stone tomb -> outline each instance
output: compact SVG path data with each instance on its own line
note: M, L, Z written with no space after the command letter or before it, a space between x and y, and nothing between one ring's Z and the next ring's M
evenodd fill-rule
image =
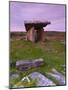
M42 41L44 36L44 31L43 27L45 27L49 24L51 23L47 21L46 22L38 21L26 21L24 22L27 33L26 36L26 40L28 40L34 42Z

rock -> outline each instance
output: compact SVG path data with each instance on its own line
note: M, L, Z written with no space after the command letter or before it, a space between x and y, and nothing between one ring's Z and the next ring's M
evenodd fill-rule
M49 73L47 74L51 76L58 81L60 85L65 85L65 76L64 76L55 69L52 69L52 72L54 73Z
M63 75L55 69L52 69L52 71L53 73L62 77L63 77Z
M30 87L32 86L27 86L31 84L27 84L30 83L35 80L36 80L35 83L36 81L35 86L56 86L55 82L54 84L53 82L54 81L52 81L40 73L38 72L34 72L30 74L25 77L22 78L21 81L17 82L18 83L14 85L13 88L19 88ZM26 86L25 84L21 84L23 83L26 82ZM32 85L33 87L33 84Z
M41 57L40 59L30 60L20 60L16 62L16 66L19 70L23 70L24 71L34 67L38 67L43 65L44 63L43 59Z
M30 80L28 76L27 76L23 78L22 78L21 82L22 81L30 82Z
M36 85L39 86L55 86L55 82L54 84L53 81L52 81L40 73L38 72L34 72L28 75L28 77L29 77L33 80L37 80Z
M19 78L19 75L16 73L10 75L10 79L14 79Z

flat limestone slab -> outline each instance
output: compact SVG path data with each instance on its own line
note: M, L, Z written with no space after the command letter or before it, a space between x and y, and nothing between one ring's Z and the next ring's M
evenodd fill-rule
M59 85L65 85L65 76L63 75L55 69L52 69L52 71L53 73L48 72L50 73L47 74L51 76L59 82Z
M24 23L29 25L33 24L31 25L37 24L46 25L47 24L51 24L51 22L47 21L26 21L25 19Z
M16 63L16 67L20 70L24 71L29 69L32 68L38 67L44 65L44 60L41 58L37 59L31 60L18 60Z
M37 82L37 86L56 86L56 84L52 81L46 77L42 74L38 72L34 72L28 75L28 77L29 77L33 80L35 80L36 78Z

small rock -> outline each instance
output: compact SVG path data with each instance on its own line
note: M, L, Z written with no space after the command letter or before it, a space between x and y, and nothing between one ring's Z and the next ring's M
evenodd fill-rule
M23 78L22 78L21 82L22 81L30 82L30 80L28 76L27 76Z
M15 74L10 75L10 79L14 79L19 78L19 75L17 73L13 73Z

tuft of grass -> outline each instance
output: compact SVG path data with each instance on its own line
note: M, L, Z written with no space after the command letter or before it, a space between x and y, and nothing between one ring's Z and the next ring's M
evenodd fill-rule
M32 87L36 86L36 80L32 80L29 82L24 81L20 81L14 86L21 87L19 86L24 87Z
M16 83L20 81L20 78L15 78L17 79L10 79L9 82L9 87L12 88Z

